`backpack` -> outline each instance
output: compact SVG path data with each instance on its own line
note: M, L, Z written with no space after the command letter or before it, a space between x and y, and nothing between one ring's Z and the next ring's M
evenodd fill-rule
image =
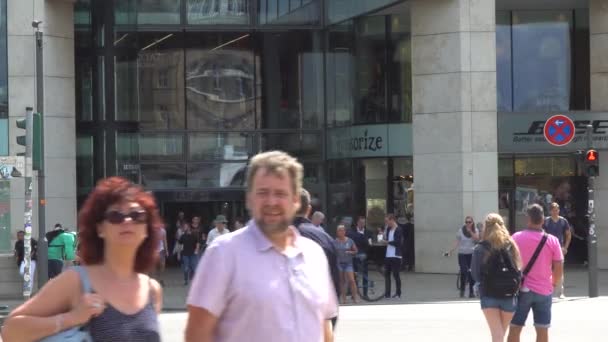
M510 298L518 295L522 281L522 273L516 266L509 251L509 247L498 250L492 250L487 242L484 241L480 244L489 251L489 255L482 269L482 283L484 295L494 298Z

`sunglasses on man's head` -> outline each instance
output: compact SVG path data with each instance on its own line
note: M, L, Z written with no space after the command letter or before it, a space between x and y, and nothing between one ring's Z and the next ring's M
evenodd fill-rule
M104 218L109 222L113 224L119 224L124 222L128 216L132 221L138 223L146 223L147 219L147 214L145 210L134 210L127 213L123 213L119 211L115 210L111 210L104 214Z

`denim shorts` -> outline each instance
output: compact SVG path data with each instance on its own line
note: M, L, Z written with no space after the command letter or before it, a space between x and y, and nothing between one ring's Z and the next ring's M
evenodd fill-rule
M507 312L512 313L516 311L518 301L517 297L505 298L497 298L482 296L480 300L481 308L486 309L494 308L503 311Z
M353 264L352 262L350 263L338 263L338 267L340 272L354 272Z
M551 318L552 295L543 295L530 291L528 292L520 292L517 309L513 318L511 324L515 326L524 326L530 310L532 310L534 319L534 326L540 328L550 328Z

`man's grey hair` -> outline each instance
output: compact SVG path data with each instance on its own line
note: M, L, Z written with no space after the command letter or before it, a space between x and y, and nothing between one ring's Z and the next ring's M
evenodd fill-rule
M532 204L527 208L526 213L528 217L529 217L532 224L538 225L543 223L544 221L544 212L543 207L538 204Z
M312 216L312 219L318 219L322 220L326 217L325 216L322 212L318 211L315 211Z
M303 187L300 191L300 207L297 212L296 215L301 216L306 216L308 213L308 209L310 205L311 201L311 197L309 192L305 189Z

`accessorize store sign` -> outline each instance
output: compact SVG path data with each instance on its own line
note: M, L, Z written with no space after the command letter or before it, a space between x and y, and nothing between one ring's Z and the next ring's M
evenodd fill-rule
M327 151L328 159L356 158L363 157L412 156L412 129L411 124L381 124L379 125L370 125L354 126L330 129L328 131Z
M608 149L608 113L604 112L566 112L564 113L549 113L545 114L529 113L499 113L497 130L498 136L498 147L499 153L541 153L574 152L578 150L583 150L587 148L586 135L585 133L587 124L591 124L593 128L592 132L593 144L596 149ZM547 142L544 136L544 129L546 121L556 114L562 114L566 115L574 121L575 135L571 143L565 146L554 146Z

